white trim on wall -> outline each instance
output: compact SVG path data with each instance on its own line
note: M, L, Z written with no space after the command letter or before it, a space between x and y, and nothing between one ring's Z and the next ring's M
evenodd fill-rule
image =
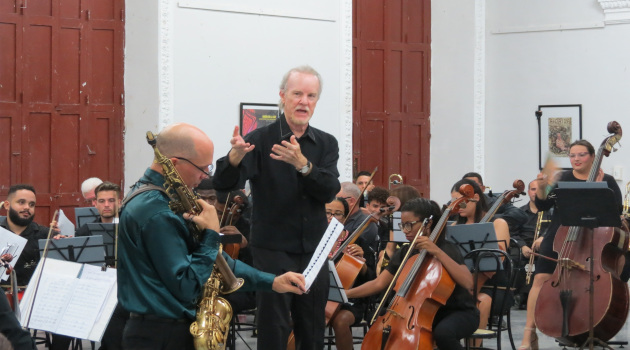
M170 0L161 0L159 3L159 14L160 18L158 24L159 28L158 33L158 47L159 53L158 57L159 81L159 106L158 131L162 129L173 122L173 110L174 104L173 87L174 83L173 62L172 29L173 17L172 4Z
M604 23L608 25L611 24L626 24L630 23L630 0L598 0L598 1L604 12Z
M234 2L221 0L179 0L178 6L184 8L191 8L215 11L258 15L301 19L336 22L338 17L333 13L327 13L319 11L314 11L308 8L301 10L278 8L274 8L267 5L260 5L256 6L239 3L235 4Z
M352 159L353 155L352 151L353 143L352 135L353 123L353 106L352 102L353 90L352 80L353 68L353 59L352 55L353 51L352 28L352 0L343 0L341 5L340 12L341 25L340 29L342 37L340 41L341 45L341 59L340 68L341 72L340 85L340 106L341 132L342 140L338 140L340 147L338 167L344 166L338 169L342 178L344 178L344 174L349 177L353 176Z
M475 171L484 176L485 168L485 116L486 96L485 85L486 73L485 69L486 59L486 45L485 47L486 35L485 27L486 19L486 11L485 0L475 0L475 29L474 70L474 110L473 133L474 150L473 153L474 161L473 166Z

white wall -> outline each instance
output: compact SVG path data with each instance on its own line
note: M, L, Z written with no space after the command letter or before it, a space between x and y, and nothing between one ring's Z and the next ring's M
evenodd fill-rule
M466 173L473 170L473 150L474 72L474 34L475 22L474 13L475 5L473 1L440 1L432 1L432 27L431 118L431 176L430 180L431 190L431 198L442 204L450 199L450 187Z
M486 7L485 18L485 136L483 140L484 165L482 171L485 183L500 191L510 188L515 178L523 179L526 183L538 174L538 127L534 113L538 105L583 104L583 137L589 140L597 147L607 135L606 125L609 120L618 120L622 127L630 128L630 44L630 24L605 25L603 7L595 0L586 1L560 0L555 1L537 0L522 2L495 0L466 1L432 1L432 84L431 197L442 203L447 200L451 185L464 173L474 169L473 112L476 108L473 97L480 87L474 80L475 40L475 4L484 3ZM630 178L629 147L622 147L603 161L602 169L611 174L614 166L623 167L623 180L618 182L622 188ZM570 30L554 30L558 28L573 28Z
M509 2L493 0L487 2L487 77L486 182L502 190L510 187L513 179L520 178L527 183L538 174L538 127L534 113L538 105L582 104L583 137L598 147L607 135L606 126L609 121L616 120L626 129L630 128L630 44L630 25L603 25L604 15L598 1L547 1ZM629 147L621 147L619 151L604 160L601 168L607 173L612 173L614 165L624 167L623 180L618 182L623 191L626 182L630 180ZM560 27L586 27L588 29L537 31L536 30ZM498 34L497 32L522 30L529 32Z
M130 35L134 41L148 40L159 49L157 67L136 60L134 65L128 62L126 80L131 79L129 71L142 71L153 77L149 81L159 80L159 102L154 94L147 96L147 106L154 114L159 103L157 122L145 124L131 135L132 124L136 124L138 106L131 107L128 102L126 114L127 138L142 139L143 147L150 151L144 140L144 132L154 126L162 126L174 122L189 122L202 128L215 143L215 160L227 154L234 126L239 124L239 102L278 103L278 87L283 74L292 67L308 64L318 70L323 78L323 91L311 124L337 137L342 151L339 167L343 177L352 175L343 171L350 168L350 151L351 139L344 138L347 119L351 117L350 105L351 93L351 56L343 49L348 43L348 18L351 14L348 1L324 0L307 4L283 0L266 0L263 7L260 1L241 1L236 4L228 1L194 0L162 0L157 16L160 20L158 27L146 30L158 32L159 40L153 35L146 38L137 38L134 31L127 31L127 55L138 54L137 49L130 53ZM129 150L134 143L126 142L126 182L135 180L148 164L150 156ZM137 93L145 87L139 78L133 77L135 84L127 83L127 93ZM127 1L128 18L145 9L136 9Z

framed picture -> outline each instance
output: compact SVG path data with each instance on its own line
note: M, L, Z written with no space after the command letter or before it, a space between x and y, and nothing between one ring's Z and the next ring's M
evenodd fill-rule
M553 157L559 167L563 169L571 169L569 154L569 147L571 143L582 138L582 105L539 105L536 115L538 120L539 132L539 167L541 171L547 157Z
M277 104L247 103L240 103L240 130L243 137L253 130L273 123L279 117L279 108Z

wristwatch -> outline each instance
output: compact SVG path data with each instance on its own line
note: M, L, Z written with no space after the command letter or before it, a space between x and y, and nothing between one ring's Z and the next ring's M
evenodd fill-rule
M307 160L307 164L305 166L298 170L301 174L307 174L309 171L311 167L311 162Z

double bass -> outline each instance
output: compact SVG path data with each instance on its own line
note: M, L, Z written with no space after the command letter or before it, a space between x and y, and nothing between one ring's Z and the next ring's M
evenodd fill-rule
M543 285L538 298L535 311L535 319L538 329L545 334L556 338L566 344L580 344L590 338L591 326L594 337L602 341L610 340L625 324L628 313L628 285L619 279L619 263L628 246L628 234L619 227L601 227L594 229L560 226L556 234L553 249L558 252L557 266L550 280ZM608 132L613 134L605 139L599 148L590 171L587 182L595 182L603 156L608 156L623 134L620 125L615 121L608 123ZM593 263L593 315L592 324L589 319L591 262ZM591 259L591 241L593 254Z
M445 304L455 288L455 283L446 270L437 259L428 254L426 250L421 250L418 254L408 257L403 263L392 282L396 293L383 315L378 316L365 336L362 345L361 350L385 349L433 349L432 327L433 320L440 306ZM452 202L442 215L429 237L433 242L437 241L445 226L450 214L458 211L461 206L471 199L475 195L472 186L464 183L459 190L462 196Z

